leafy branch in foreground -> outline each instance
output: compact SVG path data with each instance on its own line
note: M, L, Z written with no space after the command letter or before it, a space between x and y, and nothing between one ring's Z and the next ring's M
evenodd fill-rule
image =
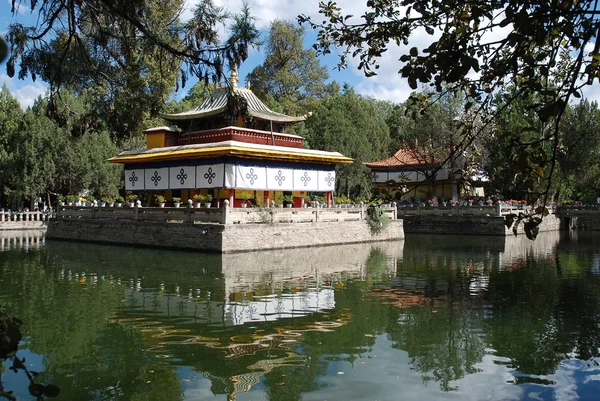
M600 4L593 0L559 0L550 2L539 0L460 2L445 0L368 0L366 13L359 17L345 15L334 1L320 2L320 12L324 17L323 23L315 23L307 16L299 16L298 20L319 31L314 47L321 54L331 53L333 47L342 49L338 67L345 67L349 58L356 58L359 69L367 76L376 75L380 59L387 50L399 50L404 53L399 58L399 72L415 90L419 84L429 85L440 94L451 89L465 94L464 112L472 117L464 124L465 137L461 148L469 147L473 138L484 133L498 115L514 100L527 99L535 95L536 101L528 106L528 111L535 113L541 122L541 127L525 127L523 133L536 135L539 142L548 144L548 158L525 142L521 158L509 161L522 168L523 182L531 183L543 178L546 190L531 192L527 199L529 204L546 203L557 166L557 155L561 142L560 128L565 110L571 98L580 98L582 87L592 84L600 75ZM495 94L503 92L507 86L514 89L505 104L500 107L494 103ZM423 43L424 33L431 39L420 48L407 46L417 39Z
M178 70L183 62L186 68L180 70L180 79L183 86L189 74L206 81L221 79L226 65L233 69L248 57L248 47L257 45L258 33L248 7L245 3L240 13L232 15L223 8L215 6L212 0L201 0L195 7L191 19L183 22L181 18L186 2L182 0L169 1L163 0L92 0L83 2L76 0L11 0L13 16L20 7L29 7L38 14L36 26L26 26L15 21L9 25L6 37L10 48L10 56L7 62L7 72L10 77L14 76L17 68L19 78L40 76L52 85L60 86L73 69L79 72L81 81L112 85L117 82L125 86L136 75L129 73L150 58L158 64L161 72L170 72ZM229 23L229 38L224 41L219 40L218 25Z
M372 235L375 235L383 231L388 227L389 223L389 219L384 213L382 209L378 205L370 204L367 209L367 222L370 228Z
M24 371L30 383L28 387L30 394L38 400L42 400L48 397L55 397L59 395L60 390L56 385L50 384L45 385L35 382L35 376L39 373L28 370L25 364L25 358L21 359L17 358L18 345L22 338L20 327L23 323L20 319L8 315L0 311L0 362L4 363L5 359L12 361L12 366L9 368L16 373L20 370ZM0 375L0 396L12 401L16 400L12 391L5 391Z

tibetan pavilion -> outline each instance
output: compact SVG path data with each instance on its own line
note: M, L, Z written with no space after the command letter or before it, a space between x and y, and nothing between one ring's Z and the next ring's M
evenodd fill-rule
M451 177L448 170L443 168L438 170L435 179L435 191L430 183L421 184L430 177L433 171L439 164L426 161L413 150L408 148L401 148L392 156L382 160L367 163L365 165L371 169L371 180L378 187L394 195L398 186L404 186L407 191L403 198L413 198L417 200L425 200L434 197L446 199L457 199L458 195L458 188L455 181Z
M482 187L464 182L459 183L451 174L448 168L440 168L440 162L436 160L429 160L414 149L408 148L401 148L392 157L364 164L371 169L371 180L378 188L394 196L401 186L405 188L403 199L411 199L422 201L433 198L458 200L459 195L474 196L481 197L485 195ZM474 182L482 181L482 175L476 175L470 180ZM438 169L434 180L431 174Z
M269 206L272 200L282 199L282 195L292 196L295 207L302 205L302 195L308 192L320 192L325 194L329 205L336 182L335 164L340 163L351 163L352 159L337 153L302 148L303 138L299 136L283 133L287 127L302 121L306 117L295 117L273 112L260 101L249 88L237 87L237 75L234 71L229 80L231 86L220 88L197 108L183 113L161 115L170 125L146 130L146 149L123 152L108 161L115 163L123 163L125 168L125 190L130 191L152 191L169 199L177 197L185 202L196 194L212 195L214 205L222 205L221 200L228 199L231 206L238 207L248 199L251 203Z

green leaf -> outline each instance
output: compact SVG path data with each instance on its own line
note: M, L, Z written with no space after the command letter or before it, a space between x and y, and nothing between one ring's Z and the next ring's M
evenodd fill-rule
M44 392L47 397L57 397L60 393L60 389L58 386L51 384L50 384L46 386L45 392Z
M45 394L46 386L43 385L38 383L31 382L28 388L31 395L35 397L40 397L44 395Z
M415 57L417 57L418 53L418 51L417 47L412 47L410 50L410 56Z
M525 127L521 129L521 133L529 133L527 132L536 133L540 131L536 128L531 126L527 127Z
M512 230L514 235L517 236L518 236L518 227L521 221L522 220L516 220L513 226L513 228Z

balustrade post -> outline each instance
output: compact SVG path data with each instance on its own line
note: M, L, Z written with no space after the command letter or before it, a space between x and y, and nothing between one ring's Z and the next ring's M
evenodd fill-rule
M392 218L393 220L397 220L397 212L398 214L397 208L397 204L395 201L391 204L393 209Z
M192 199L188 199L187 206L184 216L184 223L192 223L192 217L193 207L193 201Z
M495 206L495 212L497 217L500 217L502 215L501 208L501 203L499 202L497 202Z
M139 209L141 206L141 202L138 198L135 202L134 207L134 220L137 221L139 220Z
M315 222L317 222L321 219L319 219L320 208L321 210L320 203L318 202L316 203L315 218Z
M228 220L228 216L230 212L230 208L231 210L229 199L227 199L224 201L224 205L222 209L221 210L221 216L220 220L221 224L222 224L226 225Z

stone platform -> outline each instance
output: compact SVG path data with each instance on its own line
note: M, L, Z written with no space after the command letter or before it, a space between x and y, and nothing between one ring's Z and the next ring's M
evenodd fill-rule
M233 208L226 206L222 208L143 208L138 206L130 208L109 208L60 206L56 217L48 225L47 238L64 240L165 248L228 253L293 248L401 240L404 236L402 220L397 219L395 208L380 208L390 221L387 226L378 232L373 232L367 220L367 209L363 207L342 209L324 208Z

